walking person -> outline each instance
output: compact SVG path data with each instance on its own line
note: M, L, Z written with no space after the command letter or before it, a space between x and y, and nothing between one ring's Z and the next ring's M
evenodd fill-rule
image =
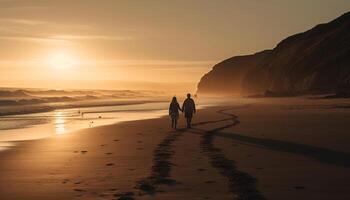
M174 96L172 99L172 100L169 107L169 114L171 118L172 122L172 128L177 129L177 121L179 117L179 110L182 111L180 107L176 97Z
M187 128L191 128L191 123L193 115L194 114L196 113L195 103L193 99L191 98L191 94L189 93L187 94L187 98L183 103L182 108L182 112L186 113L185 114L185 116L187 124Z

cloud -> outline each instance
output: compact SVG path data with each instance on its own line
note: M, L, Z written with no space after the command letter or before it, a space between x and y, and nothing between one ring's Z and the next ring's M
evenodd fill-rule
M37 20L24 19L12 18L0 18L0 23L8 23L22 25L36 25L45 24L49 22Z
M80 64L84 66L88 66L115 67L152 67L152 69L163 70L172 69L172 67L176 67L178 70L178 67L196 67L211 66L218 61L185 60L106 60L108 61L102 60L97 60L93 61L89 60L81 60ZM39 64L43 61L37 60L0 60L0 65L28 65Z
M0 18L0 40L16 40L20 41L43 42L70 42L82 40L113 40L117 41L130 40L135 38L131 36L91 34L95 31L91 26L80 24L63 24L52 22L36 20L29 19L13 18ZM74 32L78 34L71 34L68 32ZM79 34L79 32L84 32L84 34Z
M87 31L92 29L93 27L90 26L85 24L81 24L61 23L53 21L48 21L32 19L18 18L9 18L3 17L5 18L0 18L0 23L2 31L3 30L9 30L13 29L24 28L24 26L26 30L35 29L49 29L53 30L58 29L62 29L67 30L65 29Z
M157 67L161 67L160 69L165 66L181 66L185 67L192 66L200 66L198 67L212 65L216 63L217 63L217 61L209 60L108 60L106 61L90 61L89 63L92 65L100 66L100 65L104 66L108 66L112 67L117 66L136 66L134 67L143 66L151 66L155 68Z
M45 37L29 36L1 36L0 34L0 40L10 40L23 41L40 42L63 42L61 43L67 42L66 40L53 38Z
M125 36L120 36L100 35L69 35L41 36L18 36L0 35L0 40L13 40L20 41L41 42L56 42L67 43L76 41L81 40L115 40L120 41L133 39L133 37Z
M49 37L54 39L71 40L127 40L134 39L134 37L129 36L125 36L107 35L57 35L55 36Z
M20 10L18 9L24 10L26 10L31 9L29 10L36 9L46 9L50 7L47 3L38 1L39 2L35 2L26 0L0 0L1 6L0 4L0 9L15 10Z

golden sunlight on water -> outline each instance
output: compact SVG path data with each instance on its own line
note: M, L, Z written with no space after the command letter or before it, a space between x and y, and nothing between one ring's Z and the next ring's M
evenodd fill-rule
M64 134L66 131L66 121L65 117L61 111L57 111L59 112L55 112L55 117L54 121L55 129L55 133L59 135Z

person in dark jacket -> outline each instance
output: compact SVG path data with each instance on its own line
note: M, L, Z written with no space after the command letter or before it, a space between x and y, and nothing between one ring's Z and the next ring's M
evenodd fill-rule
M172 100L169 107L169 114L171 118L172 122L172 128L177 129L177 121L179 117L179 110L182 111L180 107L178 101L177 103L177 98L174 96L172 99Z
M187 124L187 128L191 128L191 123L193 115L194 114L196 113L195 103L193 99L191 98L191 94L188 93L187 95L187 99L183 102L182 108L182 112L186 113L185 114L185 116Z

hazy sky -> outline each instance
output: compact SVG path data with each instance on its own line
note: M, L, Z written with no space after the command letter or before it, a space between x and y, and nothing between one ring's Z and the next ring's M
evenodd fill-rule
M280 40L292 34L307 30L317 24L329 21L350 10L350 0L344 0L197 0L152 0L121 0L0 0L0 87L10 87L95 88L141 88L150 88L157 89L163 82L165 87L173 86L194 88L196 81L218 61L236 55L247 54L274 47Z

